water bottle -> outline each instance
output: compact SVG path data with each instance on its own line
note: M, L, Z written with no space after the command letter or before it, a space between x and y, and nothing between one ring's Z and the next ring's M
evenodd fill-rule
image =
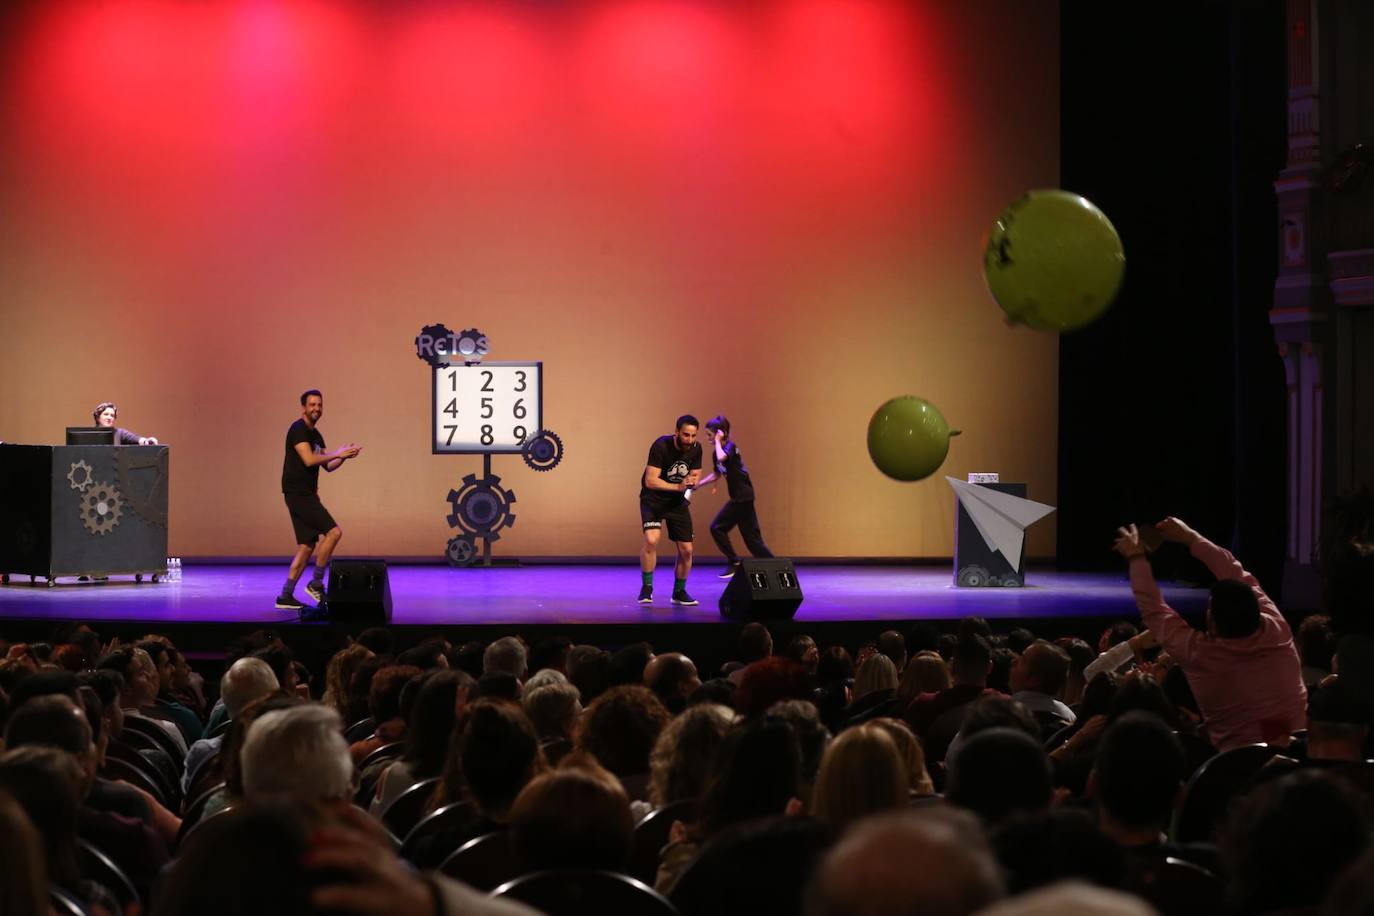
M181 581L181 559L173 556L172 561L172 575L173 581Z

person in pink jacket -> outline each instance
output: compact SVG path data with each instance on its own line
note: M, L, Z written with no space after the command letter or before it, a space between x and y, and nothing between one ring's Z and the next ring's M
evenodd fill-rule
M1216 576L1206 614L1206 631L1195 629L1164 601L1148 562L1135 525L1120 529L1113 548L1128 560L1132 589L1143 621L1167 653L1182 667L1199 705L1211 743L1219 750L1260 742L1286 744L1291 733L1306 727L1306 696L1300 659L1291 630L1272 600L1229 551L1217 546L1172 516L1155 526L1164 539L1182 544Z

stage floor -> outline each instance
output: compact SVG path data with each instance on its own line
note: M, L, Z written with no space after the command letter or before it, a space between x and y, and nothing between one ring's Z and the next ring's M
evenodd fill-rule
M672 567L662 563L656 577L655 604L643 607L636 602L639 580L637 567L625 565L529 565L519 568L457 569L436 565L391 565L389 571L396 626L719 624L717 601L727 582L718 578L721 566L702 566L693 572L688 588L701 605L688 608L671 606ZM871 621L953 620L973 614L998 620L1136 616L1136 609L1125 574L1071 573L1031 570L1024 588L955 589L948 566L850 566L801 565L798 575L805 597L795 619L802 623L852 623ZM296 622L296 614L272 607L284 579L285 566L277 565L197 565L185 567L179 582L135 583L129 576L98 583L63 579L53 588L19 575L0 589L0 619L279 625ZM1183 613L1200 613L1206 606L1207 590L1164 586L1165 599ZM303 585L296 594L304 600Z

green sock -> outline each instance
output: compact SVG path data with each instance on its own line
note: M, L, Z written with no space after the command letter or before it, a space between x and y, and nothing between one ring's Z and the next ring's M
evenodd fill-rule
M685 591L686 578L674 578L674 593L679 593Z
M652 587L653 577L653 571L647 572L641 571L642 581L642 585L648 587Z

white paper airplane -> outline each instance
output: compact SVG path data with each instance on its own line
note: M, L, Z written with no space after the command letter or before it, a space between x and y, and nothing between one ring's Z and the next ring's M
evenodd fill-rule
M989 548L1001 553L1014 570L1020 567L1025 528L1056 510L1054 507L946 476L947 480Z

